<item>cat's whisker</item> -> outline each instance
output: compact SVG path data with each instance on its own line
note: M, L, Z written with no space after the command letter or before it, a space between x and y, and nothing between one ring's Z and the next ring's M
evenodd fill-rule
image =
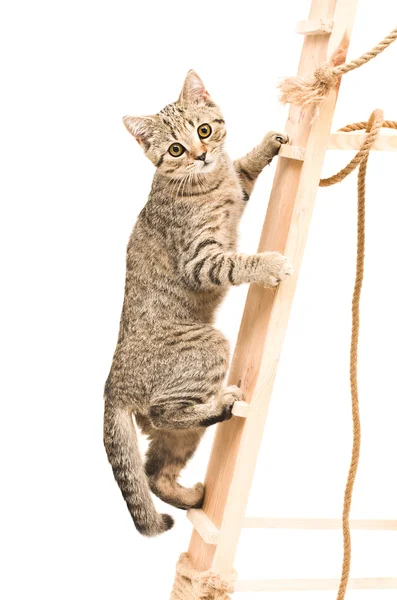
M169 186L175 182L176 181L172 178L169 179L169 180L164 187L163 189L162 187L162 192L166 192L165 191Z
M192 189L193 179L193 173L190 173L189 178L189 184Z
M174 186L172 188L171 196L174 196L176 190L178 185L178 191L180 186L183 181L183 176L182 176L178 178L175 178L174 182Z
M189 180L190 175L189 172L185 178L184 183L181 190L181 196L185 196L184 195L188 180Z
M180 194L181 187L183 187L183 185L186 179L186 176L185 178L181 178L181 181L179 185L177 190L176 195L179 196Z

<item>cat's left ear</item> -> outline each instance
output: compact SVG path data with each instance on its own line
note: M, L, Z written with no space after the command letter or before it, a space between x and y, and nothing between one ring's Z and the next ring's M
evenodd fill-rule
M181 93L179 97L179 102L183 104L196 103L201 103L203 102L212 105L213 103L208 92L207 92L203 82L194 70L190 70L187 74L183 86Z
M154 121L154 117L140 117L124 116L123 119L124 124L128 131L133 135L140 145L142 145L146 152L150 146L151 138L152 138L155 125Z

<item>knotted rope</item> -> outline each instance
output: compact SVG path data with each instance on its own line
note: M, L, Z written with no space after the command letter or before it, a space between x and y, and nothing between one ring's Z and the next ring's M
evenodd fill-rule
M343 533L344 543L342 571L337 600L344 600L349 577L351 561L351 538L349 521L353 490L359 461L361 440L361 432L357 374L359 332L360 320L360 301L364 272L365 244L365 194L366 174L369 152L381 128L385 127L397 129L397 121L383 121L383 112L377 108L371 115L368 122L354 123L343 128L339 131L354 131L364 129L369 133L359 151L346 167L331 177L320 180L320 186L329 186L341 181L359 165L358 180L358 207L357 230L356 276L352 302L352 324L350 358L350 380L352 407L353 433L353 444L351 460L344 496L343 519Z
M341 76L359 67L368 62L382 52L392 43L397 39L397 27L370 51L365 53L360 57L349 62L334 66L336 56L331 57L330 63L324 63L315 70L312 77L308 79L297 77L289 77L284 79L278 86L281 92L280 98L283 103L290 103L301 106L314 105L317 111L322 102L326 99L332 89L338 85Z
M187 553L182 553L176 567L176 574L173 589L171 595L171 600L230 600L228 593L234 592L234 583L236 576L235 572L231 582L223 581L217 574L210 571L200 572L192 568L189 558Z

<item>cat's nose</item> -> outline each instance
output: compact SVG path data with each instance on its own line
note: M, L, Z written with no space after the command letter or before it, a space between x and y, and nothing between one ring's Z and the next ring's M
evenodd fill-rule
M196 155L196 160L206 161L205 160L206 156L206 152L203 152L201 155L197 156Z

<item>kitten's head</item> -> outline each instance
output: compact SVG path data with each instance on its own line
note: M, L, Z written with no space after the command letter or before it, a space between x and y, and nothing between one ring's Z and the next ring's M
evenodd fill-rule
M215 168L221 153L224 140L226 136L225 123L219 108L211 99L202 81L194 71L190 70L187 75L180 95L177 101L168 105L156 115L144 117L134 117L126 116L123 120L128 131L135 137L142 147L146 155L161 172L171 178L183 178L189 174L203 174L211 172Z

